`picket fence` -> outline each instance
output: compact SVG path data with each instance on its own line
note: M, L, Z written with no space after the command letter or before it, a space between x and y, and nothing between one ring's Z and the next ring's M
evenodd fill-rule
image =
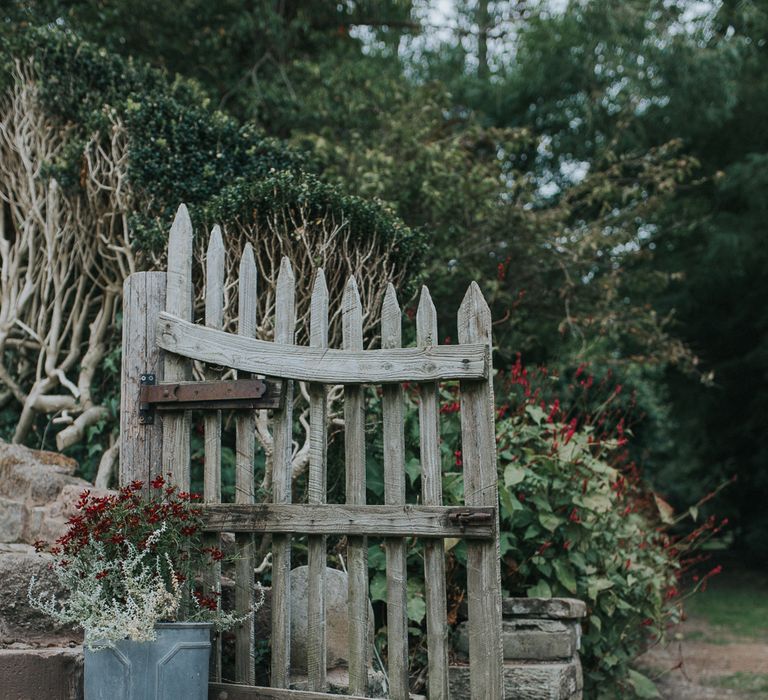
M458 312L458 345L439 345L435 309L426 286L422 290L416 317L417 347L401 348L402 314L392 285L387 286L381 311L381 349L364 349L362 327L363 310L354 277L346 285L342 302L343 348L328 348L329 297L322 268L317 270L312 294L309 347L295 345L295 289L290 261L283 257L276 285L273 341L256 340L257 276L253 250L247 244L239 264L237 334L224 332L225 247L218 226L211 231L205 264L205 324L193 324L193 229L186 208L182 204L170 231L166 272L135 272L126 280L124 291L120 482L149 481L157 472L170 473L177 486L189 491L191 409L205 410L204 517L207 538L214 544L223 532L236 533L235 608L247 612L254 598L254 533L272 535L272 615L270 688L255 687L254 622L243 623L236 631L234 683L222 683L220 647L214 652L210 698L323 698L327 696L324 586L327 535L346 535L349 613L349 692L352 698L367 696L369 661L367 536L385 538L387 575L386 612L388 697L405 700L409 697L406 538L424 538L429 699L449 698L445 559L444 538L466 538L471 697L492 700L503 698L497 483L491 367L491 315L478 286L472 282ZM438 382L459 379L465 507L445 507L442 502ZM308 535L309 582L307 660L309 692L290 690L290 618L291 537ZM382 385L385 505L366 505L365 407L364 385ZM327 391L331 385L343 385L346 504L327 504ZM310 447L307 503L292 503L291 457L295 382L308 382ZM403 382L419 385L421 492L419 504L406 504ZM255 411L271 409L274 444L272 486L269 503L255 503ZM221 450L222 408L236 410L236 486L234 503L221 503ZM257 399L244 379L267 377L266 393ZM204 573L207 587L219 590L221 571L216 566ZM206 383L191 382L192 360L204 364ZM237 370L237 382L219 381L224 367ZM153 384L157 403L149 406L146 391Z

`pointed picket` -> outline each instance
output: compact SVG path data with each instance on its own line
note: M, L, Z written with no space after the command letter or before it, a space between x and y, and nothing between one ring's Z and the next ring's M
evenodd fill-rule
M180 204L169 234L166 291L166 311L186 321L192 321L192 279L193 233L191 221L186 205ZM170 473L173 482L183 490L190 490L190 411L179 413L171 413L165 419L163 425L163 446L162 469L164 474ZM164 375L165 381L181 381L189 379L191 375L191 361L182 357L170 354L165 356Z
M254 504L255 415L253 411L239 411L236 418L236 465L235 502L241 504ZM245 243L239 267L238 294L238 335L252 338L256 337L257 319L257 271L253 253L250 243ZM235 607L238 614L245 615L254 603L254 536L250 533L236 533ZM235 679L238 683L255 684L255 644L253 619L248 619L235 630ZM238 372L238 378L249 377L248 373Z
M387 615L389 696L396 700L409 700L408 656L407 589L406 545L403 539L388 539L385 543L387 559ZM384 440L384 471L385 503L389 505L405 504L405 487L404 406L402 385L395 384L382 387L383 436ZM388 284L382 305L381 322L382 349L402 347L402 316L393 285Z
M274 534L273 539L272 598L272 651L271 674L272 685L277 688L288 688L290 680L290 584L291 550L290 536ZM291 499L292 410L293 404L293 383L287 380L283 407L274 414L274 447L272 471L272 490L274 503L289 503ZM275 303L275 342L286 345L293 344L295 331L295 282L293 270L287 257L283 257L277 281Z
M368 610L367 539L363 537L348 537L348 589L350 654L349 659L349 691L354 694L367 695L368 637ZM365 504L366 496L364 388L360 385L344 387L346 490L346 502L352 504ZM349 350L363 350L362 307L356 280L352 276L346 285L342 300L342 324L343 348Z
M503 699L500 572L499 542L497 538L489 541L467 542L467 584L468 590L470 681L472 696L496 700ZM496 528L498 532L498 492L492 380L490 374L484 381L462 381L460 386L461 396L462 453L466 504L470 506L491 506L497 509ZM492 345L492 327L490 310L477 284L472 282L458 311L458 337L460 343L486 343L490 353Z
M225 252L219 226L214 226L210 236L206 257L205 326L219 329L223 328L224 299ZM205 503L221 503L221 411L209 411L204 413L204 488L203 497ZM221 567L219 562L213 562L204 573L205 585L208 594L213 592L214 596L220 592ZM211 652L211 677L216 680L221 680L221 637L216 633ZM204 537L206 547L220 548L220 535L213 533L206 533ZM220 378L220 372L207 368L206 373L206 380L214 380Z
M429 700L444 700L449 698L446 611L445 550L443 540L436 539L424 541L424 557L427 621ZM438 387L437 383L422 383L420 387L420 397L419 408L422 497L424 505L442 505L442 480L440 450ZM417 311L416 319L418 348L438 345L437 313L427 287L423 286Z
M308 539L308 601L307 662L309 691L321 691L325 689L326 677L325 574L327 562L326 537L310 535ZM326 502L327 484L327 389L323 384L310 383L309 387L310 405L308 500L309 504L322 504ZM328 291L323 269L318 269L313 287L310 309L310 346L328 348Z

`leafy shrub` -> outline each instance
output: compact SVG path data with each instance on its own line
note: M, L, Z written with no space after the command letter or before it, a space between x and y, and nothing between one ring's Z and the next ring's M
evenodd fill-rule
M622 387L596 379L580 366L568 382L542 368L527 371L518 360L509 375L498 382L496 433L500 490L500 540L503 595L542 597L578 597L587 603L582 652L587 698L655 697L652 682L629 666L651 642L662 637L668 624L680 618L681 575L699 559L692 550L720 528L711 518L688 534L680 535L670 507L645 484L626 450L631 433L627 426L632 397L621 403ZM459 409L455 386L442 391L441 422L444 503L463 504L463 483ZM466 549L464 543L449 542L449 621L457 621L465 588ZM410 408L406 425L407 473L414 501L420 488L418 445L417 391L407 391ZM422 551L417 543L409 553L409 618L416 631L424 623ZM369 457L369 487L371 498L382 498L380 461L384 446L375 441ZM383 553L372 550L370 562L373 599L385 600ZM565 388L568 402L556 398L557 390ZM419 642L413 652L416 658L423 653Z

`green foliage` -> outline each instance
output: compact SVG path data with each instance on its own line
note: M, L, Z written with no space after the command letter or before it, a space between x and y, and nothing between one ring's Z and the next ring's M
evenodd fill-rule
M502 583L505 595L578 597L588 604L582 651L587 696L598 698L651 697L652 682L629 667L653 637L663 636L667 624L679 616L678 578L684 566L680 554L692 547L695 537L680 544L670 531L673 520L660 512L656 500L627 457L626 409L618 405L622 388L606 382L588 397L594 379L580 368L574 381L579 389L565 383L561 400L556 398L561 380L541 371L534 381L532 373L518 365L511 380L497 387L498 420L496 427L500 492ZM441 395L441 445L444 503L459 505L464 503L464 480L456 387L448 386ZM421 488L419 460L418 393L408 389L405 429L408 500L415 501ZM456 621L465 582L466 543L449 541L449 619ZM409 611L409 621L423 631L423 571L421 543L412 542L408 555L409 594L415 600ZM382 461L385 447L377 436L368 450L368 501L374 503L383 500ZM378 545L369 550L373 600L385 600L384 556ZM377 422L381 403L374 397L370 412ZM418 657L419 650L416 644L411 653Z
M667 592L675 587L677 565L667 547L668 541L656 531L661 524L647 509L638 509L639 495L623 491L623 474L609 464L608 457L618 446L608 441L596 449L592 430L578 430L570 435L568 424L548 423L545 411L528 405L526 415L499 422L499 471L504 484L501 497L504 536L502 547L505 584L515 591L525 590L532 596L573 596L586 600L589 610L584 637L584 666L587 685L601 697L621 696L626 697L629 665L648 643L648 627L661 634L672 610ZM559 444L552 434L562 436Z

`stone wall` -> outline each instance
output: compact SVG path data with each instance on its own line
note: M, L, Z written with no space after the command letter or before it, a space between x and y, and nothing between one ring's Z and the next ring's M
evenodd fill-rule
M504 683L506 697L522 700L582 700L583 679L578 651L580 647L581 621L586 613L586 606L581 600L569 599L508 598L503 600L503 622ZM469 666L456 663L450 667L451 698L461 700L470 698ZM467 623L461 623L454 646L459 660L466 659L469 644Z
M34 450L0 442L0 697L7 700L42 698L49 700L82 700L82 631L61 626L28 605L27 594L30 579L35 576L38 591L59 595L57 580L49 568L51 555L36 552L32 544L37 540L55 541L66 529L66 523L80 492L91 484L73 475L78 465L74 461L59 454Z

